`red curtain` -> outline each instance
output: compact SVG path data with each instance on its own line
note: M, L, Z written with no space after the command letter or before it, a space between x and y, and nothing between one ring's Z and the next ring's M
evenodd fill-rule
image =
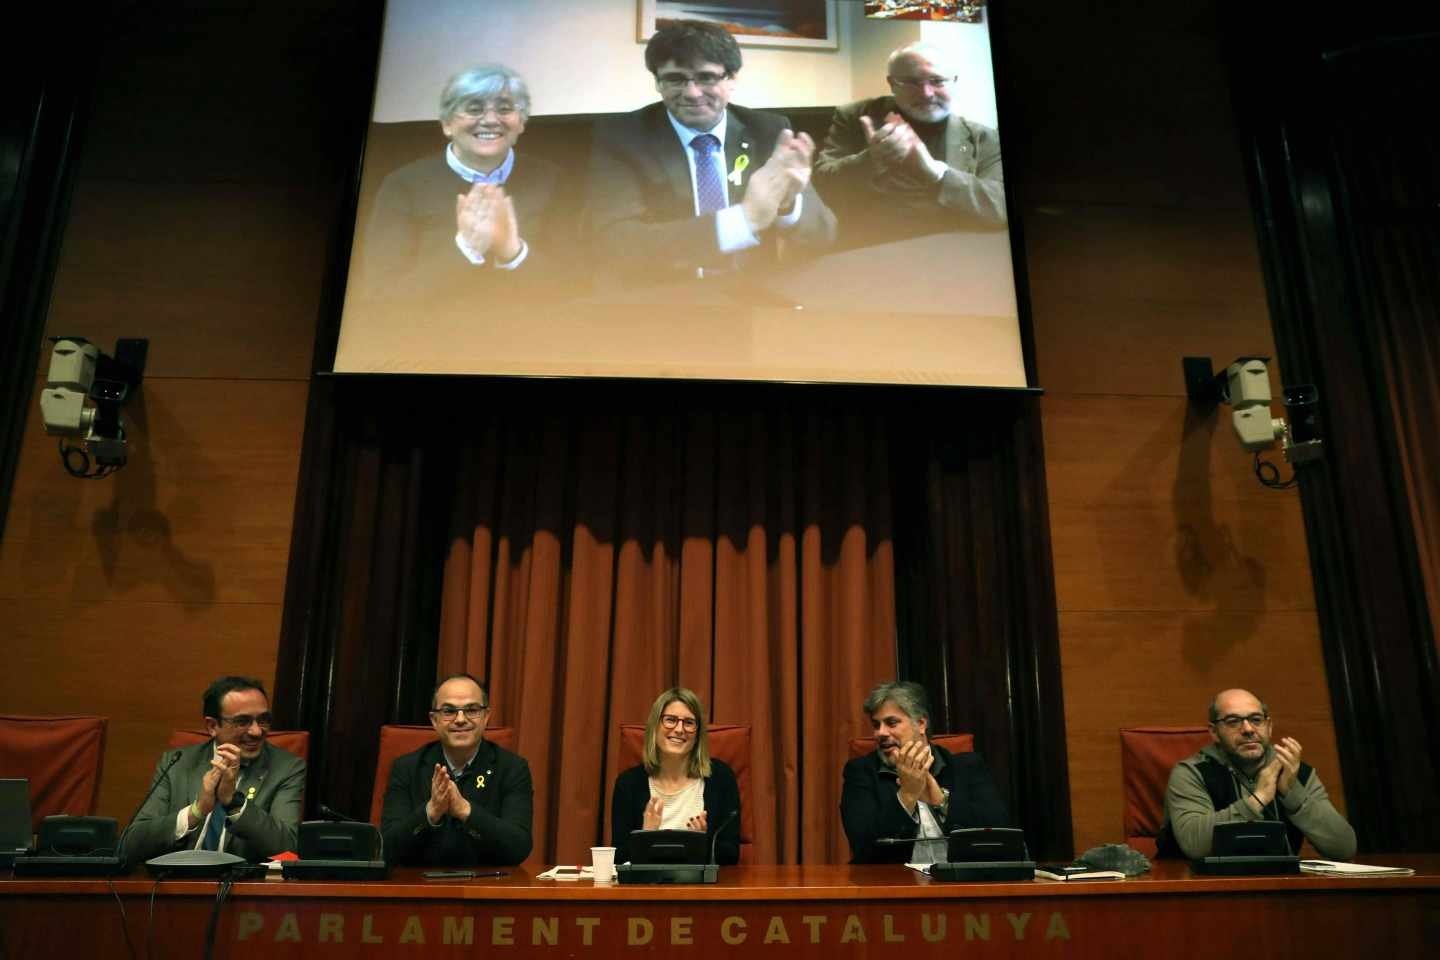
M619 722L643 720L655 695L676 682L699 692L713 721L752 723L756 862L842 862L849 857L837 811L846 741L868 730L859 705L871 684L896 675L895 605L885 418L773 408L759 412L692 411L655 415L510 416L489 420L463 451L444 578L438 665L441 673L465 670L490 679L495 723L513 726L536 781L536 861L576 862L608 832L608 800L617 769Z

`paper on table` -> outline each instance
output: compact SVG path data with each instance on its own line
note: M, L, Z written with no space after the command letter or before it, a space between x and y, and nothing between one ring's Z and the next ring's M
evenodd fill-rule
M1035 870L1035 880L1058 881L1122 880L1126 879L1126 875L1119 871L1101 870L1095 869L1079 872L1066 874L1056 872L1037 866Z
M1299 867L1303 872L1326 876L1345 877L1383 876L1396 877L1413 876L1414 870L1410 868L1381 866L1320 860L1302 860Z
M931 864L907 863L906 866L923 874L929 875L931 871Z
M593 870L592 866L558 865L537 875L535 879L569 880L593 879Z

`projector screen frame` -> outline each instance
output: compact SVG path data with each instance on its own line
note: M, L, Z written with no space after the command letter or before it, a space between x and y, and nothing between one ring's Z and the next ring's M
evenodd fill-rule
M371 95L354 118L353 157L347 169L344 199L334 221L327 280L323 289L312 371L317 376L345 379L375 377L389 379L477 378L498 380L575 379L633 383L685 381L706 384L799 384L823 387L869 386L971 392L1044 393L1038 380L1033 323L1021 212L1023 185L1015 160L1016 126L1012 84L1008 83L1009 62L1003 0L990 0L987 10L997 116L1012 148L1000 158L1004 175L1008 246L1013 274L1016 320L1024 384L1000 385L916 381L787 377L673 376L610 374L555 374L543 372L389 372L336 370L347 284L358 225L364 167L372 148L371 140L387 0L365 0L364 9L355 15L362 27L356 44L358 73ZM561 123L589 116L582 113L536 117L532 122ZM637 63L642 48L636 45Z

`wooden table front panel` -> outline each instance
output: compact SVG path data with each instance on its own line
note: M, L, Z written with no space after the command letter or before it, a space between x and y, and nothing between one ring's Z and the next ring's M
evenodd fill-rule
M613 887L534 880L527 875L464 882L426 883L410 871L382 884L259 882L236 885L220 914L215 956L236 958L497 956L570 958L653 957L859 958L872 956L971 957L1252 956L1314 958L1349 953L1388 958L1418 956L1440 931L1440 857L1417 861L1417 876L1406 880L1336 881L1310 877L1219 880L1189 877L1183 864L1162 864L1150 877L1118 883L938 884L888 867L736 868L714 887ZM92 881L0 881L0 919L6 958L66 955L124 956L119 907L105 883ZM151 881L128 878L114 883L126 910L132 942L142 957L200 956L214 900L214 883L161 883L150 919Z

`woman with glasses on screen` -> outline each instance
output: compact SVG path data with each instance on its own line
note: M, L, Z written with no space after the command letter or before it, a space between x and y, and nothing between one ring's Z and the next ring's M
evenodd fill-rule
M556 253L548 239L560 179L558 166L544 158L516 150L529 116L531 101L526 81L510 67L493 64L474 67L451 77L439 96L439 124L448 142L442 152L431 153L392 172L381 183L363 229L356 259L362 274L351 279L358 299L388 301L433 313L478 316L505 304L473 297L533 286Z
M634 830L685 829L707 833L715 847L718 864L737 864L739 857L739 792L735 775L727 764L710 756L702 703L693 691L677 686L662 693L653 704L646 725L641 765L622 772L615 782L612 804L612 839L617 864L630 861L630 835Z

